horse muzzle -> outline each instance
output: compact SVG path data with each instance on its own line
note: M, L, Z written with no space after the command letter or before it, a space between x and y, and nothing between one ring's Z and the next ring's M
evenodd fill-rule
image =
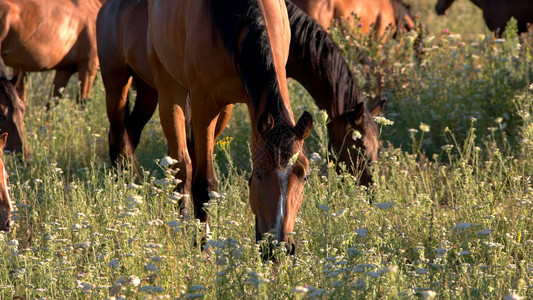
M0 217L0 231L9 232L13 226L14 222L9 215L9 214L2 213Z

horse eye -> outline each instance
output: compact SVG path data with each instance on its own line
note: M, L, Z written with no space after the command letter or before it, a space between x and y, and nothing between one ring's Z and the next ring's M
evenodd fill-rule
M254 173L255 177L259 180L262 180L263 178L263 171L261 170L258 170L254 171Z

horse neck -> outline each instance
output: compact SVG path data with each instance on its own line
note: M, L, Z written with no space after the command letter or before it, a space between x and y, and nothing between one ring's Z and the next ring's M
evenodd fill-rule
M287 2L288 11L291 28L291 40L289 56L287 64L287 76L295 79L309 92L319 107L326 110L331 117L340 115L362 101L362 95L352 72L349 66L342 56L341 51L324 29L315 22L292 3Z
M288 47L288 38L290 34L283 23L284 7L279 5L278 0L263 1L234 0L230 6L223 1L210 0L209 5L213 25L219 33L225 49L232 58L242 80L249 98L248 105L252 107L250 114L252 120L257 120L263 111L267 111L273 114L280 114L290 122L294 123L290 107L285 69L284 47ZM247 25L247 33L243 35L243 24ZM239 43L235 43L236 37L239 37ZM279 28L270 28L276 26Z

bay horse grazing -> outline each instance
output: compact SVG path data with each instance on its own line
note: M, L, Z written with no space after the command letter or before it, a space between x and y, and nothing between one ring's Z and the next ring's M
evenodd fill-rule
M415 28L415 24L407 6L400 0L294 0L292 1L318 22L324 29L328 30L331 25L333 20L340 19L349 20L351 16L355 14L360 20L361 32L366 34L373 30L380 36L384 34L387 27L391 25L398 28L404 27L408 30Z
M177 154L179 171L186 186L191 180L192 168L187 148L184 110L189 96L196 157L196 164L191 189L195 207L195 215L201 222L207 222L207 214L203 207L216 187L213 154L217 121L222 110L228 105L239 102L247 104L252 127L252 154L253 172L250 182L250 205L256 217L256 240L263 239L264 234L272 230L276 231L275 240L287 242L289 252L294 253L295 248L294 241L286 234L293 231L296 214L301 205L304 187L309 171L308 160L304 154L303 141L310 133L312 125L312 116L306 111L295 124L290 105L285 69L289 51L290 29L284 0L235 0L230 3L214 0L148 0L148 55L159 97L159 109L164 132L173 131L172 139L168 141L171 154Z
M332 119L328 124L330 150L337 154L339 162L343 162L351 173L362 171L360 183L366 185L372 183L366 162L375 160L377 156L377 130L372 117L381 113L385 102L383 101L368 113L364 105L363 97L349 66L343 58L340 50L324 29L292 3L287 1L287 9L292 32L287 69L287 76L295 79L305 86L320 108L325 110ZM97 23L98 52L101 65L102 77L106 92L107 112L110 123L109 140L109 151L111 160L115 166L122 158L133 155L138 143L143 128L156 109L157 101L157 93L149 66L146 52L142 47L146 41L147 9L145 0L113 0L105 3L98 14ZM137 90L137 97L132 112L129 112L128 89L133 79ZM227 106L223 113L219 118L215 136L219 136L224 126L222 120L227 120L231 113L231 106ZM352 129L358 130L362 135L362 139L354 140L350 137Z
M146 0L112 0L104 3L98 14L96 22L98 54L101 65L101 72L106 94L106 105L107 113L110 124L109 137L109 155L114 166L121 165L122 159L132 156L139 142L142 130L152 116L156 109L158 96L151 70L149 65L146 44L148 21L148 10ZM129 87L133 81L137 92L137 98L132 111L130 112L128 93Z
M11 215L14 209L11 200L7 184L7 174L4 163L1 157L6 146L7 141L8 133L4 133L0 135L0 230L6 232L10 230L14 222L11 219Z
M25 99L24 79L27 72L57 70L53 81L53 96L60 96L60 89L65 87L72 74L78 72L81 83L81 99L88 98L98 67L95 30L96 15L101 5L101 0L0 0L0 31L1 55L7 65L17 70L16 86L22 98Z
M508 21L513 17L517 20L519 33L527 32L528 28L528 24L533 23L533 1L513 0L500 1L482 0L471 0L471 2L483 10L483 17L488 28L492 31L498 31L500 35L505 28ZM435 8L438 15L444 15L446 11L452 4L455 0L438 0Z
M291 46L289 58L287 65L287 75L295 79L302 84L311 95L319 107L326 110L331 121L327 124L330 150L338 155L338 161L344 163L349 171L354 174L361 170L360 184L368 186L372 181L367 162L376 160L379 146L378 139L378 128L372 117L381 114L385 104L384 99L369 112L365 107L363 96L355 78L337 45L322 27L290 1L286 1L291 27ZM355 129L361 133L361 138L353 140L352 133Z
M6 69L3 61L0 56L0 130L10 135L9 138L2 146L3 150L5 150L16 153L22 153L28 159L31 157L25 139L23 124L23 120L25 111L25 104L20 98L13 83L7 78Z

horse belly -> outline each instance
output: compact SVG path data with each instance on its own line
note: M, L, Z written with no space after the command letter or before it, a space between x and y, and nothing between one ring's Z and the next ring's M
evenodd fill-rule
M72 49L78 39L80 23L71 13L68 17L49 19L43 19L34 32L24 32L24 26L13 26L5 40L2 43L2 55L7 65L18 68L22 68L28 71L40 71L53 69L63 64L71 62L64 60L73 49ZM75 53L70 56L76 57Z

